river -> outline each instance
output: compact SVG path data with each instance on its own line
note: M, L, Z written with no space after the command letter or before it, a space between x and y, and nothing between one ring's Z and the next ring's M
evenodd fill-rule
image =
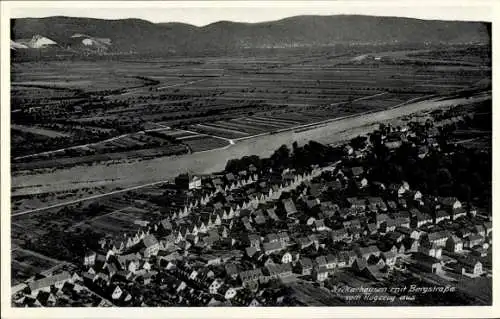
M375 124L422 111L491 99L491 92L467 99L463 98L443 101L435 100L428 100L405 105L395 108L357 116L332 121L306 131L296 131L292 130L239 141L225 148L171 157L164 157L130 163L104 164L96 164L92 166L79 166L57 170L50 173L44 173L12 176L11 184L15 189L11 195L18 195L60 191L84 187L101 186L105 185L111 190L120 187L129 187L169 179L187 171L194 173L203 174L223 170L228 160L248 155L257 155L265 158L270 155L283 144L290 145L295 141L300 145L312 140L325 144L329 144L345 140L360 134L367 133L375 128Z

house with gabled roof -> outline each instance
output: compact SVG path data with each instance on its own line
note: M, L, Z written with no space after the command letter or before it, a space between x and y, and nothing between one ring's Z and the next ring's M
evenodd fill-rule
M281 231L277 234L279 241L283 244L287 244L290 240L290 238L287 232L285 231Z
M391 218L387 218L386 221L382 223L380 229L381 229L386 232L391 232L395 230L396 226L395 220Z
M241 217L241 221L247 232L252 232L254 231L254 227L253 229L252 224L251 219L250 219L246 216L242 218Z
M278 241L274 241L276 242L267 242L263 244L263 250L266 255L267 255L281 251L283 248L282 243Z
M279 263L283 263L281 264L288 263L292 263L293 259L293 257L291 253L287 251L283 250L273 255Z
M43 291L50 292L51 285L58 289L61 289L65 282L71 281L71 274L66 271L60 273L55 275L42 278L28 283L28 287L32 295L33 296L37 295L39 291Z
M150 234L146 236L145 236L142 241L142 245L144 246L144 257L148 258L152 256L156 256L158 254L160 246L158 241L154 235Z
M481 224L478 224L474 225L472 230L474 234L479 235L483 237L485 237L486 231L483 225Z
M365 199L361 199L356 197L350 197L346 199L349 206L349 208L356 210L365 210L366 208L366 203Z
M258 252L256 248L254 247L246 247L245 250L246 255L251 258L252 258L257 255L257 251Z
M364 172L364 168L360 166L355 166L357 167L352 167L348 169L347 174L353 176L353 177L357 177L361 176Z
M451 218L451 216L446 211L442 210L438 210L435 214L435 224L437 224L445 220L450 220Z
M463 227L458 229L455 231L455 234L463 240L467 239L466 238L472 234L472 232L470 228L467 227Z
M389 219L389 216L386 214L377 214L375 218L376 225L377 229L382 227L380 226Z
M352 219L344 221L343 221L342 225L343 224L344 229L350 230L357 229L361 229L361 224L359 219L355 218L356 219Z
M344 241L348 239L349 237L349 235L346 229L343 228L341 229L332 230L330 233L330 237L333 243Z
M285 263L281 264L270 264L265 267L267 274L270 278L280 278L287 277L292 275L292 267L290 263Z
M126 244L127 244L126 240L119 238L112 240L111 244L111 248L114 253L120 253L126 248Z
M263 214L259 214L254 217L254 221L256 225L263 225L267 223L267 219Z
M329 274L329 270L324 266L316 266L313 268L312 275L313 279L318 282L323 282L327 279L328 279Z
M405 193L407 191L403 184L390 184L388 188L390 192L398 196L398 197L402 197Z
M95 263L96 256L96 252L90 250L86 252L84 256L84 260L83 262L84 266L93 266Z
M285 211L288 217L289 216L295 214L298 212L296 207L292 199L290 198L282 200L282 202L284 206Z
M367 223L364 228L366 234L368 235L372 235L376 233L377 233L377 225L374 223Z
M307 257L303 257L299 260L297 268L300 274L305 275L310 275L312 271L313 267L313 263L311 259Z
M47 307L54 306L56 303L56 298L54 294L50 292L43 291L39 291L36 297L36 299L42 306Z
M398 206L396 202L392 200L388 200L390 201L387 201L387 205L388 209L391 209L389 210L393 211L397 210Z
M254 247L258 252L260 249L261 238L259 235L253 234L247 234L246 237L246 241L245 241L250 247Z
M392 251L382 252L381 256L384 261L385 265L391 267L395 265L397 258L397 253L396 253Z
M442 254L442 248L434 243L426 242L428 241L423 241L419 246L418 251L423 254L429 256L433 257L437 259L440 259Z
M234 279L238 276L239 270L239 268L237 264L230 262L232 263L226 263L224 266L226 273L227 276Z
M477 246L473 248L472 247L471 255L474 256L482 258L484 258L488 256L488 250L486 249L482 246Z
M431 232L423 236L423 240L435 245L439 247L445 247L447 239L449 238L451 234L447 231L434 231L436 232Z
M462 208L462 205L460 201L455 197L439 197L438 200L439 205L445 209L453 210L457 209Z
M279 240L279 238L277 234L275 233L270 233L265 236L265 242L278 242Z
M299 249L304 249L312 245L313 244L312 240L307 237L300 237L295 240L297 244Z
M385 239L394 244L402 242L402 241L405 237L405 235L396 231L395 231L387 233L384 237Z
M414 228L419 228L425 225L425 224L429 224L432 223L432 217L428 214L419 212L418 214L417 214L412 218L411 225Z
M399 227L400 227L410 228L410 219L398 217L394 219L394 224L396 228Z
M416 190L409 190L407 194L410 199L415 201L419 201L421 200L423 195L422 194L420 191Z
M357 256L360 257L364 258L367 260L371 255L378 257L380 254L380 250L377 246L371 245L372 246L364 247L358 247L356 250Z
M460 272L460 273L472 276L478 276L482 274L483 273L482 264L478 259L471 257L463 257L457 259L458 263L457 262L457 267Z
M492 231L492 222L490 221L488 221L484 223L485 233L486 231L485 235L488 236L489 236L489 235Z
M266 213L268 214L269 218L270 218L275 221L279 221L280 220L275 211L275 208L273 207L271 207L266 209Z
M315 220L314 223L314 230L319 232L328 230L328 228L325 224L323 219L319 219L321 220Z
M314 264L319 267L326 267L327 262L326 257L327 256L320 255L322 256L317 256L314 260Z
M351 267L355 260L357 256L357 253L353 250L346 250L344 251L340 251L337 256L337 267L342 268L347 267Z
M412 216L410 212L405 210L399 210L401 211L394 212L392 216L393 216L394 219L398 219L410 221ZM419 213L418 209L415 209L415 215L418 211Z
M408 208L408 204L406 200L407 199L401 198L399 198L398 201L398 205L403 208L406 209Z
M370 209L372 212L376 212L379 210L386 211L387 209L387 207L385 203L381 197L368 197L368 205Z
M478 245L482 245L484 241L484 237L483 237L480 235L472 234L465 238L464 243L464 247L468 248L472 248Z
M456 220L464 217L468 214L467 213L465 209L460 207L461 208L454 209L451 211L452 219L452 220Z
M244 286L245 286L252 282L257 282L262 279L264 275L261 268L257 268L257 269L242 271L239 273L239 277L243 285Z
M327 254L326 257L326 263L325 265L327 269L332 269L336 268L338 259L336 258L338 257L332 254Z
M411 238L416 239L418 240L420 236L420 233L416 230L406 227L403 227L400 226L396 227L395 231L404 235L406 239L407 238Z

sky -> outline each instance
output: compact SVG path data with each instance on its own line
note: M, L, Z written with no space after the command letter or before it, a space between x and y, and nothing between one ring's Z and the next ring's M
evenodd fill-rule
M135 18L143 19L153 22L182 22L198 26L202 26L218 21L225 20L250 23L276 20L291 16L304 15L361 14L365 15L409 17L425 19L492 21L492 11L487 2L475 1L431 1L426 0L416 1L399 1L395 0L370 2L352 0L348 2L338 1L328 1L299 2L289 1L261 2L236 2L222 1L210 2L188 1L183 2L129 1L107 1L96 2L90 1L84 2L72 1L68 2L60 1L50 3L38 1L22 1L9 3L10 17L14 18L29 17L65 16L110 19Z

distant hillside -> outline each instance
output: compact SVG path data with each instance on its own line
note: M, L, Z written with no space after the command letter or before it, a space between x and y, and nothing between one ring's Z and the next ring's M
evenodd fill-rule
M350 43L361 44L422 43L490 43L490 24L481 22L434 21L405 18L350 15L338 15L336 16L298 16L275 21L254 24L223 21L200 27L179 23L160 23L156 24L139 19L108 20L85 18L57 17L11 19L11 39L15 41L32 37L38 34L53 40L63 47L73 47L75 42L72 38L75 34L83 34L94 39L110 39L109 51L157 52L182 51L199 52L206 50L236 50L244 48L284 47L307 46L319 46Z

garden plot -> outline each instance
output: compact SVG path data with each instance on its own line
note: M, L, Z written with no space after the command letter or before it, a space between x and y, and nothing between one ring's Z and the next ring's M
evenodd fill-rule
M278 123L274 121L264 120L259 119L251 117L244 117L237 120L243 121L245 123L252 124L263 125L271 127L275 129L278 129L287 127L288 125L282 123Z
M277 123L281 123L285 125L297 125L302 123L301 121L285 119L280 117L268 116L264 117L258 116L254 116L251 118L256 119L257 119L265 121L269 121Z
M227 122L234 124L242 125L242 127L247 127L253 129L257 129L262 132L270 131L281 128L279 127L281 126L252 122L247 121L244 119L234 119Z
M216 127L234 130L244 132L250 134L259 134L265 131L254 126L236 123L231 121L218 121L214 123L211 123L211 125Z
M216 127L208 123L203 124L198 124L189 126L189 129L194 131L213 136L217 136L229 139L234 139L249 136L249 134L245 132L224 128Z
M191 137L182 141L185 144L190 148L193 153L208 150L220 148L227 146L230 143L226 140L222 139L204 135L197 136Z

